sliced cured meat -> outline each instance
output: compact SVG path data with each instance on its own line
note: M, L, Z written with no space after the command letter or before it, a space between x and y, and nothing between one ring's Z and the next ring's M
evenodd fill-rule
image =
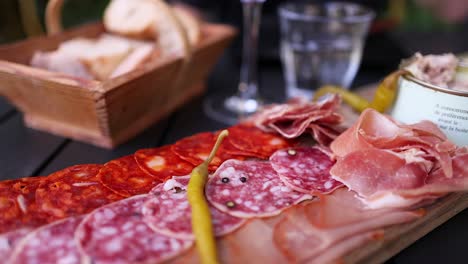
M468 190L468 177L464 177L462 170L458 168L455 162L460 152L454 144L450 142L436 125L428 121L424 121L414 124L401 124L389 117L372 110L366 110L361 115L358 121L331 144L331 148L334 154L338 156L338 161L331 170L334 179L340 181L349 188L356 191L366 204L371 208L398 207L410 206L427 199L433 199L448 192Z
M309 102L297 100L292 101L286 104L270 106L248 120L256 125L256 126L265 131L274 131L286 138L295 138L305 133L311 133L320 144L328 144L339 135L341 130L338 126L343 122L343 117L338 112L338 107L341 101L339 95L332 95L319 102ZM319 128L323 126L323 130Z
M21 179L2 181L0 183L0 233L11 231L21 227L27 226L36 227L46 223L46 218L38 210L35 198L36 189L45 178L43 177L30 177Z
M453 151L457 148L453 143L447 140L442 131L429 121L424 121L414 124L408 125L404 125L397 122L390 117L379 113L372 109L367 109L361 115L356 123L337 138L330 146L333 153L339 157L343 157L351 152L358 151L370 148L385 149L390 150L397 153L413 149L422 151L427 154L424 158L432 163L434 168L441 166L449 179L452 175L450 156Z
M335 166L331 170L332 176L347 185L350 189L355 191L365 197L366 197L382 191L417 188L424 185L428 173L420 166L415 165L414 163L406 164L406 161L393 153L385 150L373 149L367 149L360 151L354 152L339 160Z
M52 221L63 218L87 213L105 204L122 199L123 197L116 194L99 182L97 175L102 166L97 164L86 164L73 166L56 172L50 175L43 180L37 189L35 195L38 206L41 212L48 215L48 221Z
M295 148L285 149L276 151L270 158L271 164L283 182L292 189L304 193L329 193L344 185L331 178L330 169L335 162L323 151L319 148L315 147L299 147Z
M371 242L375 242L383 239L384 235L384 230L375 230L367 232L358 234L353 236L337 242L328 250L323 252L306 263L318 263L316 264L325 263L344 263L343 258L354 249L360 248L366 244Z
M295 142L291 140L288 140L276 134L264 132L256 127L248 125L239 125L228 128L229 135L226 139L227 143L241 151L236 152L236 150L230 149L226 150L227 152L247 156L251 156L266 159L277 150L293 146Z
M4 260L8 260L14 249L19 241L34 229L25 227L26 228L20 228L0 235L0 259Z
M172 144L172 149L176 155L195 166L200 165L209 155L216 141L216 134L209 132L204 132L188 137L182 139L178 141L173 145ZM245 157L231 154L226 152L221 149L216 154L209 167L209 170L212 171L216 170L218 166L226 160L231 159L236 159L240 160L245 159Z
M273 226L263 219L252 219L240 229L233 233L218 239L217 242L217 250L220 263L230 264L241 263L252 263L253 259L256 263L266 263L277 264L288 263L286 258L278 251L273 241ZM199 263L199 256L196 248L192 248L191 250L170 262L172 264L176 264ZM273 218L281 217L280 215Z
M249 223L236 232L221 239L220 257L223 263L249 263L254 259L258 263L270 263L274 264L287 263L287 260L277 249L273 239L273 234L274 230L272 225L271 225L264 219L252 219ZM277 217L281 218L281 216L275 216Z
M81 251L83 252L91 259L92 263L159 263L177 255L191 246L192 242L189 240L182 240L168 237L153 231L145 224L141 213L144 202L148 199L148 195L138 195L102 207L89 214L82 222L76 230L75 238Z
M194 167L193 165L183 160L178 156L171 150L171 146L165 146L157 148L145 149L138 150L134 155L137 162L141 169L161 181L168 179L173 176L180 176L185 175L191 172Z
M320 199L289 209L282 220L275 226L274 235L274 240L279 250L292 262L305 263L324 263L317 260L332 260L339 259L344 254L359 246L380 233L379 229L389 226L415 220L423 214L419 212L392 209L384 210L369 210L355 197L355 193L342 188L329 195L323 195Z
M212 177L208 180L205 191L207 199L210 203L218 209L234 216L246 218L253 217L272 216L278 214L286 208L307 199L311 199L311 195L297 192L285 185L281 180L269 162L261 161L246 161L228 160L222 164Z
M75 263L79 264L84 260L84 256L78 251L77 245L74 239L74 233L76 228L83 218L81 217L70 217L39 228L28 235L17 245L12 255L9 263L14 264L41 263Z
M113 191L117 194L126 197L147 193L161 181L140 169L133 155L129 155L106 163L101 169L97 177L102 184Z
M163 184L157 185L150 193L154 196L147 201L143 207L143 213L145 222L154 230L159 233L176 238L187 239L194 239L192 231L191 216L191 209L187 197L187 186L191 176L184 176L182 177L174 177ZM211 217L215 235L222 236L232 232L246 222L244 219L232 216L222 212L210 205Z

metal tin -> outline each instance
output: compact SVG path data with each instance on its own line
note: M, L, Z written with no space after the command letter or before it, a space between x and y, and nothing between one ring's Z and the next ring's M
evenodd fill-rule
M391 114L395 119L404 123L415 123L422 120L429 120L437 124L445 133L449 139L459 146L468 146L468 92L458 91L440 87L426 83L409 76L402 76L399 81L399 88L396 100Z

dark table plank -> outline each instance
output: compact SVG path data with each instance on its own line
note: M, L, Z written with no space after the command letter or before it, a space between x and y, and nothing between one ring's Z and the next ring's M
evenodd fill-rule
M9 116L13 114L15 110L7 101L4 97L0 97L0 123L4 120L8 119Z
M203 103L204 97L198 97L191 101L186 104L179 109L171 120L170 124L167 130L166 135L163 139L162 144L171 144L182 138L201 132L219 130L228 126L213 120L206 116L203 110Z
M91 163L104 163L113 159L127 155L132 154L139 149L152 147L160 145L162 138L166 131L168 124L168 117L155 124L133 139L112 150L99 148L85 143L73 141L66 145L59 154L52 158L45 168L41 172L42 175L47 175L53 172L73 165Z
M420 263L449 263L458 264L467 263L467 259L468 252L466 252L468 235L468 210L466 209L428 234L406 249L401 252L392 259L393 263L401 264Z
M0 179L9 179L30 176L36 174L43 164L66 144L66 140L60 137L27 128L23 124L21 115L16 113L0 124L0 169Z

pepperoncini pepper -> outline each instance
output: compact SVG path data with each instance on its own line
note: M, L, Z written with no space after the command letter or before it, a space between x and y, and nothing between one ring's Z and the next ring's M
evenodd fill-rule
M213 264L218 263L216 244L208 202L206 200L204 192L206 182L208 178L208 166L214 157L219 147L223 140L228 134L228 130L223 130L219 135L215 144L208 158L191 172L191 177L187 189L188 200L190 204L192 213L192 228L195 239L197 249L202 263L205 264Z
M355 110L361 112L367 108L372 108L380 112L385 112L393 104L397 90L397 86L399 77L405 74L409 74L409 72L405 70L398 70L386 76L383 80L378 86L376 90L372 101L369 102L368 100L357 94L339 87L335 86L324 86L318 90L315 94L314 100L316 100L327 93L335 93L341 95L343 101L349 105Z

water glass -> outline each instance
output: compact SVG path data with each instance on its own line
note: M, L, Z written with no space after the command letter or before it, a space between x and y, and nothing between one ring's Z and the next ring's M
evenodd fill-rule
M286 93L288 97L302 97L309 98L313 97L313 91L324 85L336 85L349 88L357 72L361 59L364 42L370 23L374 17L374 12L367 8L357 4L342 2L329 2L321 4L298 2L292 2L281 5L278 10L281 34L281 56L286 84Z

